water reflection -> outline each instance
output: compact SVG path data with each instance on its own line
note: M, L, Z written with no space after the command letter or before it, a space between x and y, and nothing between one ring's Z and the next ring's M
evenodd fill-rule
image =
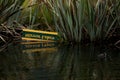
M120 51L118 50L111 50L104 46L100 47L96 47L92 45L82 46L78 45L72 46L67 46L59 45L55 43L23 43L21 44L15 45L13 44L7 47L5 51L0 52L0 61L1 59L0 68L0 80L115 80L120 79Z

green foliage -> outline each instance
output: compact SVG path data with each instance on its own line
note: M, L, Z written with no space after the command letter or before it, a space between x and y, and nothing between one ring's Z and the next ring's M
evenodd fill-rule
M22 16L24 17L22 18L21 18L23 22L22 24L24 24L28 25L28 28L32 28L36 29L38 27L42 27L42 28L46 27L51 29L52 31L52 28L48 25L50 24L51 26L53 22L51 21L53 21L51 15L50 11L48 10L50 9L47 9L44 3L42 2L44 1L38 0L36 2L36 0L29 3L29 0L27 0L23 3L22 7L26 9L22 10L21 15Z
M105 37L109 37L110 31L113 30L111 29L116 27L116 23L118 18L119 17L115 15L117 14L112 10L116 10L115 7L117 3L120 3L120 1L116 1L115 3L111 2L111 5L109 0L108 0L104 0L106 1L98 2L97 3L94 8L90 3L91 2L88 2L87 13L89 15L85 15L89 18L86 20L86 29L91 41L96 40L94 39L99 39L101 40L107 38Z
M7 20L7 23L12 22L12 20L17 20L19 13L16 12L19 12L20 8L20 5L23 4L21 3L25 1L23 0L1 0L0 3L0 13L1 11L0 16L0 24L6 22ZM10 20L10 21L9 22L9 20Z
M110 37L116 28L120 26L120 4L120 0L77 0L0 0L0 12L1 10L0 17L0 24L5 23L10 24L14 22L12 21L16 21L21 24L25 24L29 27L27 28L32 28L41 27L40 29L44 28L43 26L48 27L44 29L46 30L47 28L51 31L55 29L64 40L64 41L81 42L81 40L88 39L91 41L102 40L103 40ZM53 25L54 26L56 27L54 29Z
M83 0L81 1L74 1L68 0L70 1L64 0L65 1L59 0L54 1L50 0L47 0L49 5L50 5L51 9L52 10L54 14L54 18L55 24L56 29L64 39L64 40L69 41L76 41L80 42L81 40L82 35L83 21L84 13L81 12L83 12L85 8L84 7L85 5Z
M69 41L77 42L81 42L81 40L88 39L91 41L102 40L108 38L109 38L112 33L110 32L112 31L117 27L115 26L119 26L120 14L119 16L120 7L119 9L120 4L120 0L97 0L94 2L91 0L54 0L56 1L50 0L46 0L47 5L48 3L48 7L54 14L54 20L56 29L64 40Z
M52 18L50 12L45 6L43 2L40 0L1 0L0 3L0 12L1 10L0 17L0 24L6 23L4 24L12 26L13 22L15 21L21 24L24 24L28 26L28 28L34 28L40 26L40 27L43 26L41 27L46 26L44 27L48 26L51 30L52 28L48 25L51 24L52 26L53 21L52 23Z
M49 26L49 29L53 29L48 25L51 24L52 24L52 20L51 15L48 10L44 5L42 1L40 0L0 0L0 25L2 24L8 27L17 27L21 24L24 24L28 26L28 28L34 28L40 25L43 29L43 26ZM4 37L0 35L0 40L1 40L5 42L4 38L2 38ZM16 24L16 22L20 24L18 26L18 24L16 25L12 23L15 22ZM0 26L1 29L4 26Z

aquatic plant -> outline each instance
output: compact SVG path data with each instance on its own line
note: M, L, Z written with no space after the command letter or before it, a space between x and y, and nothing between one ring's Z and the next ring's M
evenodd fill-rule
M16 13L20 11L20 5L25 1L23 0L0 0L0 13L1 11L0 16L0 24L4 23L8 23L8 24L14 20L20 19L18 17L19 13Z
M48 30L46 29L53 30L51 27L53 23L52 20L53 22L51 15L51 13L44 4L42 0L34 0L28 1L30 0L25 0L23 4L22 3L21 7L24 8L21 12L21 15L19 16L23 17L19 20L23 22L21 23L21 22L19 23L23 24L27 25L28 28L37 29L46 30L44 29Z
M86 17L88 17L85 24L85 28L86 32L89 36L91 41L101 40L105 40L110 38L113 34L114 33L116 28L119 26L120 26L118 22L118 21L120 17L118 14L119 12L118 10L120 6L118 5L120 5L120 1L118 0L98 0L96 4L94 5L90 5L89 3L91 2L88 2L88 6L86 6L86 8L87 10L88 8Z
M118 25L118 17L119 17L118 13L119 13L117 9L118 9L120 2L119 0L114 0L114 2L113 4L113 0L103 0L105 1L99 0L95 0L97 1L93 3L92 0L54 0L56 1L50 0L46 0L45 2L50 10L54 13L54 21L56 30L61 36L65 41L74 42L81 42L81 40L85 40L87 39L91 41L103 40L110 37L113 34L110 32L114 32L114 30Z
M29 28L33 28L34 27L33 25L38 23L42 23L43 26L44 22L45 24L44 19L39 19L39 15L41 18L42 14L43 13L39 14L37 14L41 12L38 12L42 10L39 10L43 8L42 6L41 8L42 3L40 2L41 0L38 1L34 0L29 0L31 1L27 0L0 0L0 12L1 10L0 17L0 24L1 26L1 24L5 26L6 27L0 26L1 27L0 28L4 28L5 28L5 32L7 32L11 34L13 35L11 36L15 36L11 33L16 33L16 31L12 28L15 28L19 26L21 27L22 26L21 24L29 25L28 26ZM10 36L4 35L1 33L2 31L3 33L2 29L1 29L0 34L0 41L1 39L4 43L7 37L8 38ZM49 22L48 17L50 16L47 16L47 22ZM11 28L12 30L12 31L8 29ZM44 8L44 13L45 13L45 9ZM47 14L47 11L46 12Z
M54 14L54 20L56 29L66 42L67 41L79 41L77 42L81 41L82 35L83 21L84 13L83 13L85 8L84 7L85 5L83 0L80 1L76 0L78 1L72 0L57 0L53 1L51 0L47 0L46 4L50 5L49 6L49 7Z
M48 22L50 24L52 20L51 16L50 18L51 15L44 6L44 5L41 0L36 0L38 1L34 0L1 0L0 3L0 7L1 5L0 9L1 13L0 14L0 24L4 24L3 23L6 25L10 25L8 26L13 27L13 22L15 21L19 23L24 25L24 24L28 26L28 28L32 28L36 27L40 25L41 26L45 26L47 25L50 29L50 25L49 27ZM46 16L47 16L47 18L43 18ZM44 16L43 14L42 12L44 12ZM46 23L47 21L48 23Z

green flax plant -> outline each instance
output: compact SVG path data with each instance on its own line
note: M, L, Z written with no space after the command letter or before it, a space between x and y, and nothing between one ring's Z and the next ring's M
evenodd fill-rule
M14 28L12 27L22 26L21 24L24 24L28 26L28 28L36 28L34 27L41 25L39 26L45 27L43 26L47 27L52 30L52 29L48 24L48 23L51 24L52 18L51 19L51 14L47 10L42 1L43 0L0 0L0 24L2 24L6 26L6 27L10 27ZM0 39L4 41L2 36L0 36ZM17 23L15 22L20 23L16 25L17 24L13 24L13 22ZM0 26L1 29L4 26Z
M86 17L85 24L85 29L87 34L88 34L91 41L102 40L107 39L111 34L112 36L111 31L115 30L112 28L117 28L115 27L119 25L115 25L119 23L117 22L118 18L118 12L116 11L118 6L119 6L120 2L119 0L115 0L115 3L112 2L112 0L98 0L96 4L95 5L91 5L90 0L85 0L87 1L86 8L86 14L85 14L87 18Z
M0 24L7 22L7 23L12 22L12 20L18 19L18 16L20 14L16 12L19 12L21 4L25 1L23 0L0 0L0 13L1 11L0 16Z
M49 23L50 21L49 15L51 15L46 13L49 11L46 11L43 5L42 0L1 0L0 3L0 12L1 10L0 17L0 24L5 23L8 25L12 26L14 21L15 21L21 24L26 24L30 29L35 23L35 25L41 23L42 25L45 24L45 19L44 21L42 11L47 14L43 14L48 16L46 17L48 18L46 18Z
M81 40L88 39L92 42L92 41L103 40L109 37L110 37L112 29L113 30L114 30L119 22L118 20L119 13L117 9L119 6L120 1L118 0L114 0L114 2L113 4L113 0L95 0L94 2L91 0L54 0L56 1L51 0L47 0L45 1L48 7L54 14L54 19L56 30L57 31L58 31L61 36L65 41L76 42L81 42Z
M48 24L52 24L52 20L53 22L50 11L47 9L42 0L31 0L31 2L28 1L30 0L25 0L25 1L22 6L22 7L26 9L22 10L21 15L22 16L23 16L22 20L24 25L25 24L29 27L27 28L39 29L40 27L40 29L45 27L46 28L50 28L48 29L52 30L51 26Z
M85 4L84 0L53 0L55 1L51 0L46 0L47 6L49 5L49 7L54 14L54 19L56 30L57 31L58 31L62 38L66 41L71 41L80 42L82 38L82 30L84 23L83 25L84 17L85 17L84 15L85 7L84 9L85 5Z

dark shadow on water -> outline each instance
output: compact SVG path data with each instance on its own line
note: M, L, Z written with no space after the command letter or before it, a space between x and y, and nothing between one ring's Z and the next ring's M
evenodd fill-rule
M91 45L84 46L86 45L79 46L81 45L67 46L59 45L55 43L23 43L15 45L13 44L12 44L5 49L4 51L0 52L0 80L116 80L120 79L120 50L109 49L105 46L96 46L98 47Z

